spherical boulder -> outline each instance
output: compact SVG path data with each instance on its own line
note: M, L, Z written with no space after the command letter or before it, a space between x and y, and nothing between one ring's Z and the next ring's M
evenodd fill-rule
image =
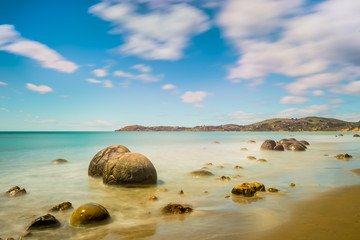
M131 186L142 185L157 184L157 174L155 168L149 159L143 155L138 153L127 152L120 156L115 158L112 158L106 163L103 174L103 183L110 185L116 185Z
M106 164L109 160L114 158L118 158L124 154L125 153L130 152L130 150L124 146L120 145L113 145L103 149L96 154L91 161L88 170L88 175L94 177L102 177L103 175L103 171Z
M273 150L278 151L284 151L284 148L282 144L276 144L276 145L273 149Z
M298 143L295 143L293 144L289 146L288 145L288 150L295 151L305 151L306 149L304 146Z
M353 137L360 137L360 135L358 134L354 134Z
M73 213L70 219L70 223L71 225L76 227L81 226L85 226L108 223L106 222L110 219L110 215L108 212L104 207L99 204L93 203L90 203L83 205L76 209Z
M260 148L260 150L274 150L272 149L276 146L276 142L273 140L268 139L266 140L262 143L262 144Z
M203 170L197 170L199 171L194 171L189 173L190 176L197 177L207 177L214 176L214 174L209 171Z

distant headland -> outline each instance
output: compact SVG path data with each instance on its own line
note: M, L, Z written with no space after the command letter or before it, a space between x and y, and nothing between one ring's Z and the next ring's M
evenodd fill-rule
M168 126L157 126L149 127L138 125L127 126L114 131L120 132L147 131L183 131L206 132L225 131L223 132L252 131L256 132L265 131L279 132L283 131L302 132L325 131L360 132L360 122L349 122L333 118L313 117L306 117L304 118L293 118L289 119L285 118L274 118L251 124L245 125L230 124L215 126L202 126L190 127Z

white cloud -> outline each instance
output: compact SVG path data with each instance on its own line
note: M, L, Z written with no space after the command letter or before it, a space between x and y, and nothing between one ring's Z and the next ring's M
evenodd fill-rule
M186 91L181 97L182 101L185 103L192 103L194 107L204 107L203 103L205 98L206 97L212 94L209 93L204 91L198 91L194 92L190 91Z
M348 114L339 114L335 115L335 117L340 119L342 120L354 122L359 122L360 120L360 113L352 113Z
M104 77L108 75L107 72L107 70L105 69L96 69L92 71L93 74L98 77Z
M8 84L4 82L0 81L0 85L5 86L9 85Z
M102 83L102 81L91 78L88 78L85 80L91 83L96 83L94 84L98 83Z
M331 111L331 107L329 105L325 104L321 105L315 105L309 106L302 108L289 108L281 111L276 114L279 117L285 118L296 117L296 118L310 116L315 116L320 115L327 114Z
M84 79L87 81L94 84L100 84L102 83L105 88L112 88L114 87L112 82L109 80L99 80L91 78L86 78L88 79Z
M81 124L88 126L96 127L101 126L113 126L113 123L103 120L95 120L93 121L84 122Z
M23 120L26 122L36 124L52 123L56 123L57 121L53 119L48 119L50 120Z
M304 97L298 96L285 96L281 98L280 103L285 104L293 104L297 105L299 104L303 104L309 101L309 99Z
M53 92L53 89L50 87L45 85L41 85L37 86L33 84L29 83L27 83L26 86L26 88L32 91L38 92L42 94L49 93L49 92Z
M240 82L244 80L252 81L265 78L272 73L301 78L285 87L293 95L302 95L307 94L307 90L314 89L338 89L341 83L347 81L355 81L360 75L360 50L359 31L360 19L359 15L360 7L360 2L351 0L333 0L323 1L310 7L302 0L291 1L285 0L255 0L251 1L241 0L229 0L222 9L218 17L218 23L223 29L223 33L234 45L238 49L241 56L236 64L229 70L228 79L234 82ZM348 89L343 93L357 95L356 91ZM353 87L357 87L355 82Z
M237 112L232 112L220 118L223 119L224 119L232 123L236 122L235 123L244 125L246 124L250 124L254 123L259 122L267 118L267 115L263 113L252 113L241 111L235 111Z
M207 16L203 12L196 8L185 4L177 4L168 6L141 14L137 12L136 6L129 1L121 3L114 0L103 0L102 2L89 8L89 12L103 20L111 22L116 27L110 32L113 34L123 34L125 43L117 48L119 52L129 55L135 55L147 59L177 60L181 58L183 54L183 50L188 44L190 38L205 31L209 28L209 21Z
M166 84L161 87L163 90L172 90L176 89L176 86L172 84Z
M324 96L324 92L320 90L316 90L312 92L312 95L315 96L319 97L320 96Z
M339 86L335 88L330 89L331 92L340 94L344 94L351 95L360 96L360 81L355 81L345 85Z
M0 108L1 111L4 111L9 112L9 110L5 108Z
M131 67L134 69L136 69L140 71L141 72L148 73L146 72L151 72L152 70L153 69L149 66L142 64L138 64Z
M15 54L27 57L35 60L40 63L42 67L54 69L63 72L70 73L75 71L78 67L74 62L68 61L56 51L41 43L23 38L21 38L19 33L14 29L14 26L10 25L0 25L0 51L6 51Z
M160 81L163 77L165 75L161 74L157 75L153 75L146 73L138 74L134 74L122 71L123 70L116 70L118 71L114 71L113 75L115 76L122 77L130 79L139 80L145 82L155 82Z
M328 104L340 104L345 102L341 99L339 98L338 98L334 99L332 99L328 101Z

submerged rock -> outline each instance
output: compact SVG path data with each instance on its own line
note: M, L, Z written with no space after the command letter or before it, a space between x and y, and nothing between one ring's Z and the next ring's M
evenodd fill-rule
M171 203L167 205L162 209L162 213L167 214L180 214L191 213L193 210L190 206L178 204L173 204Z
M244 151L248 151L248 149L246 148L242 148L239 150Z
M260 148L260 150L274 150L272 149L276 146L276 142L274 140L268 139L266 140L262 143L262 144Z
M197 170L199 171L194 171L188 174L191 176L196 177L207 177L214 176L214 174L209 171L205 170Z
M125 153L131 152L130 151L130 150L124 146L120 145L113 145L101 150L94 156L89 165L88 171L88 175L94 177L101 177L103 176L103 172L106 164L110 159L117 159L123 155Z
M248 143L255 143L257 142L253 140L249 140Z
M294 183L290 183L289 186L291 187L295 187L297 185Z
M279 190L280 189L274 188L268 188L268 192L278 192Z
M246 182L236 186L232 189L232 193L236 195L242 195L246 197L252 197L258 191L265 191L265 186L261 183L256 182L250 183L246 183Z
M228 176L222 176L219 178L217 178L217 180L224 181L231 181L231 178Z
M155 201L153 200L159 200L157 199L159 198L154 195L150 195L149 198L149 200Z
M264 159L258 159L257 162L264 163L268 161Z
M354 134L353 137L360 137L360 135L358 134Z
M50 162L53 164L63 164L68 162L68 160L62 159L57 159Z
M110 215L106 209L107 208L105 208L99 204L93 203L90 203L83 205L76 209L73 213L70 219L70 224L73 226L86 226L91 225L102 224L106 223L110 219Z
M213 141L212 144L220 144L220 142L218 141Z
M338 159L347 159L352 158L352 156L346 153L344 154L339 154L335 156L334 157Z
M16 197L21 196L27 193L25 189L23 188L21 189L20 187L16 186L15 186L11 188L5 193L10 197Z
M149 159L141 154L128 152L123 154L119 157L110 159L106 164L104 169L103 178L103 183L110 185L122 185L127 186L146 185L157 184L157 174L155 168Z
M244 167L237 165L233 167L235 168L233 169L242 169Z
M56 228L60 226L61 225L59 221L52 215L50 214L46 214L46 215L39 217L32 221L26 229L26 231L33 230L41 230L49 228Z
M247 160L256 160L256 157L252 156L247 156Z
M53 212L59 211L63 211L71 209L73 209L73 207L71 203L69 202L63 202L61 203L56 205L49 209L48 211Z

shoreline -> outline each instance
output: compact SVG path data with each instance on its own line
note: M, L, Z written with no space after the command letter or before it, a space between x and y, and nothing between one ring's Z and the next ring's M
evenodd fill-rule
M296 201L290 204L289 217L288 221L271 229L260 232L253 237L252 240L260 240L264 239L271 240L285 239L290 240L301 239L332 240L344 239L351 240L355 240L359 239L360 219L360 206L357 201L360 197L360 185L355 185L340 187L334 189L327 192L321 193L313 199L302 201ZM360 173L360 169L354 169L350 171L355 171L358 176Z

